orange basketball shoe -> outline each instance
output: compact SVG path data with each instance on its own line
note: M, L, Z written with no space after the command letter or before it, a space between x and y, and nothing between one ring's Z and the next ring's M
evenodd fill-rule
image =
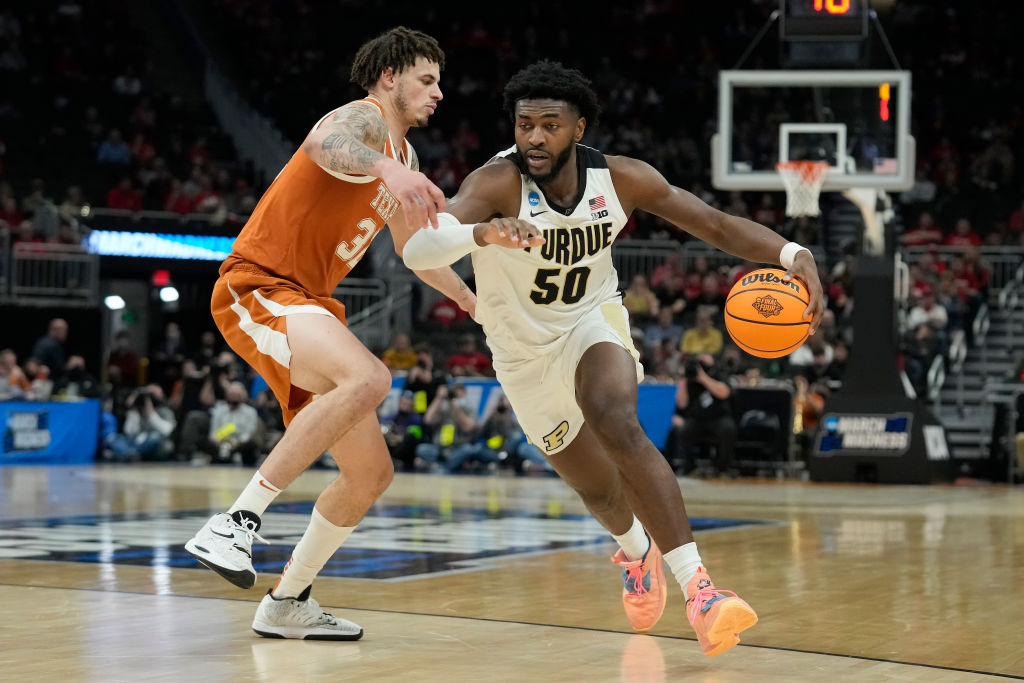
M655 626L662 614L666 603L667 594L662 563L662 554L651 538L649 548L642 560L628 561L621 547L610 560L622 568L623 591L622 596L623 605L627 616L634 629L641 632L646 631Z
M757 615L747 603L730 591L716 589L705 569L701 567L687 586L687 615L691 624L695 628L698 639L705 655L710 657L723 653L741 641L737 635L757 623Z

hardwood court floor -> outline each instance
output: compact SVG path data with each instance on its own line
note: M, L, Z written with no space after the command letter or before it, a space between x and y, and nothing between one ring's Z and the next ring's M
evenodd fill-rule
M263 573L251 592L235 588L183 556L180 547L211 511L224 510L252 473L230 468L104 466L74 468L0 467L0 679L16 681L262 680L545 681L811 681L854 680L958 681L1024 676L1024 491L998 487L900 487L680 480L690 513L706 530L697 534L702 556L720 587L737 590L759 613L760 621L734 650L714 659L703 658L684 615L682 598L673 584L665 616L650 636L633 635L621 610L618 571L607 560L616 547L557 479L400 475L313 589L321 604L363 626L367 634L356 644L263 640L249 629L254 610L305 526L310 503L332 476L328 471L308 471L268 510L262 531L271 544L255 557Z

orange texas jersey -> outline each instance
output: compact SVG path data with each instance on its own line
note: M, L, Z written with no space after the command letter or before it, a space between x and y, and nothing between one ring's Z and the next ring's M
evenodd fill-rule
M340 281L358 262L375 236L401 206L381 179L370 176L338 173L323 169L300 148L285 166L263 196L233 245L233 251L219 269L222 275L240 261L254 264L275 275L293 282L316 296L330 297ZM412 156L408 141L402 140L402 157L398 156L389 136L383 153L410 165ZM375 100L367 98L362 101L381 108ZM313 131L328 117L330 112L314 126Z

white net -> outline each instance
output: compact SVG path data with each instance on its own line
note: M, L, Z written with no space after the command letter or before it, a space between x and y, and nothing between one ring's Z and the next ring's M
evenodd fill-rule
M786 216L820 216L819 197L826 173L830 166L827 162L819 161L792 161L778 163L776 167L783 180L787 195Z

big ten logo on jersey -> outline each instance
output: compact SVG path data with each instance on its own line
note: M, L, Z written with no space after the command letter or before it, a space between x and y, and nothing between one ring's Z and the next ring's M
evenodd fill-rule
M560 228L548 228L543 230L545 242L539 249L541 258L548 261L554 261L561 265L574 265L587 256L593 256L603 249L609 248L613 239L611 222L596 224L588 224L580 227ZM530 252L535 247L526 247L523 251Z
M608 216L608 212L604 195L600 195L594 198L590 198L588 202L592 220L598 220Z

